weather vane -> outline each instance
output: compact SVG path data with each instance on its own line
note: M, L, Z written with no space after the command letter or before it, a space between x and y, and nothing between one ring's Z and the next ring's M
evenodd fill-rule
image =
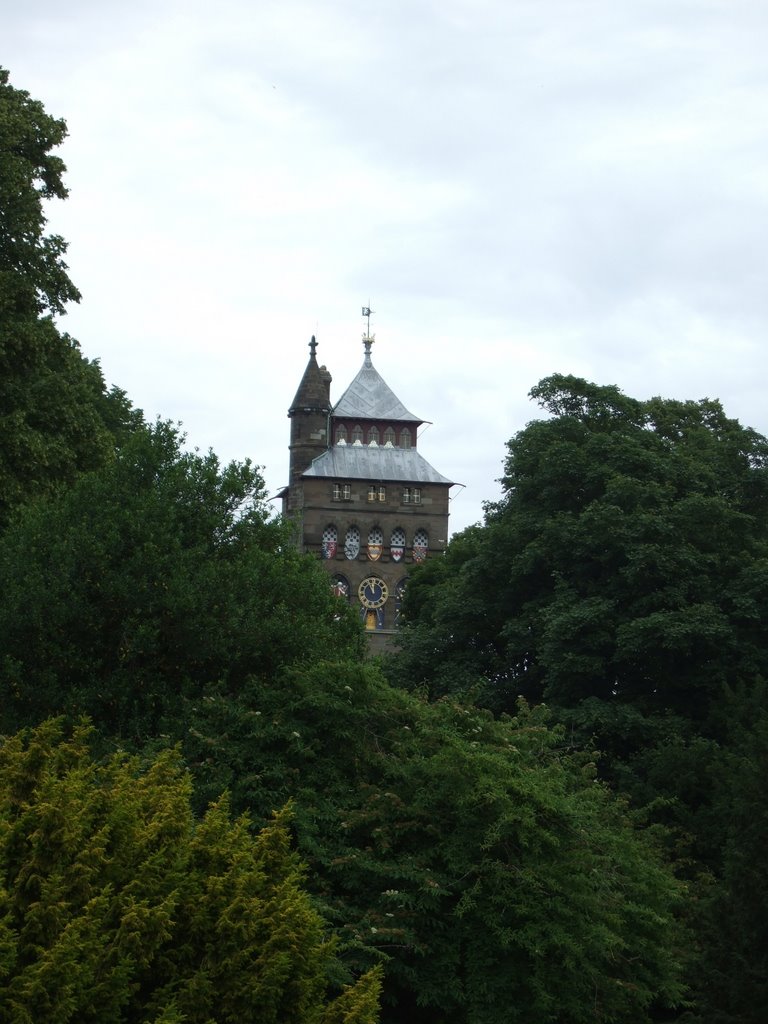
M368 307L362 307L362 316L367 318L367 331L364 337L369 340L373 340L370 333L370 318L373 312L369 305Z

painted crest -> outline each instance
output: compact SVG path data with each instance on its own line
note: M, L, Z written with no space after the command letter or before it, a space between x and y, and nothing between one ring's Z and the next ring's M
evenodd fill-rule
M403 559L404 555L404 546L399 545L397 546L390 546L390 553L391 557L394 562L399 562Z
M337 551L337 540L324 540L322 546L322 555L323 559L331 559L335 558Z
M370 542L367 546L368 558L373 561L377 561L381 557L383 544L378 543L374 544Z
M360 537L359 530L354 527L347 532L345 540L344 552L347 559L352 560L357 559L360 549Z
M426 558L427 552L427 545L421 544L414 544L413 549L413 558L414 562L422 562Z

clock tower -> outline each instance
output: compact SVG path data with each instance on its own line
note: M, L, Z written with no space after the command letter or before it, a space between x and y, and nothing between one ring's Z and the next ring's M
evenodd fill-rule
M454 483L434 469L420 453L418 432L424 421L409 411L375 369L372 360L373 337L368 330L363 337L364 359L360 370L334 406L330 401L331 374L317 363L315 337L310 341L310 359L288 414L291 419L289 484L281 493L284 515L296 520L300 548L321 558L334 591L358 610L374 650L380 651L395 646L400 604L412 565L443 553L448 537L449 492Z

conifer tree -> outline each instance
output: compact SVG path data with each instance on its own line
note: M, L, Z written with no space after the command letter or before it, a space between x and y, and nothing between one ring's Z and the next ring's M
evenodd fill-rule
M303 870L290 846L288 812L282 811L254 837L245 817L232 821L226 797L211 806L201 821L195 821L190 806L191 783L174 751L164 752L145 768L135 759L117 755L101 765L91 760L86 727L63 739L59 723L49 722L6 740L0 748L0 1019L9 1024L244 1024L374 1024L377 1018L378 972L371 973L334 1000L326 995L328 973L335 957L321 921L302 888Z

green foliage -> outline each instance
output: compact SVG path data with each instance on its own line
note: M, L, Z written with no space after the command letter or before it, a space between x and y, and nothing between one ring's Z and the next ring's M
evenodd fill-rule
M310 867L310 885L341 936L343 960L356 972L382 960L386 966L384 1020L426 1024L437 1021L488 1024L499 1020L555 1022L646 1021L652 1005L678 1002L681 936L673 916L681 894L653 847L651 837L638 834L622 807L595 778L594 764L559 752L560 735L548 729L541 712L522 710L516 718L495 721L489 713L446 700L433 705L386 685L375 666L327 663L283 672L277 680L251 680L236 700L211 693L197 703L193 727L184 749L204 795L230 785L234 801L265 820L273 807L293 798L298 848Z
M174 752L165 752L144 769L136 758L115 757L100 766L90 760L87 729L79 727L68 740L61 738L59 724L50 722L29 733L7 739L0 751L0 1017L9 1024L63 1024L67 1022L197 1024L241 1024L244 1020L270 1024L375 1024L378 980L374 975L363 979L335 1002L326 1000L326 976L334 954L302 885L302 868L290 848L287 813L282 812L254 838L244 817L232 822L226 799L219 800L197 824L190 810L190 782Z
M248 462L220 467L214 455L183 452L178 432L166 423L136 430L110 464L80 477L65 494L27 509L0 539L0 725L8 732L55 714L90 715L102 734L135 744L159 735L183 735L184 698L200 694L209 683L235 693L250 674L272 675L280 665L318 656L320 652L356 653L360 643L359 625L350 616L342 615L319 566L296 552L280 523L270 521L260 476Z
M764 1013L767 892L747 865L760 865L760 843L765 841L764 724L767 705L763 681L768 672L768 440L726 417L719 403L630 399L617 389L557 375L543 381L532 391L551 418L530 424L509 442L502 501L487 508L485 524L454 539L439 567L416 572L405 603L404 651L390 666L390 676L406 686L422 685L433 695L470 688L486 706L501 710L512 708L517 694L549 703L575 748L594 743L604 753L600 772L666 829L664 841L681 875L692 881L687 912L697 931L692 984L699 1002L689 1019L726 1024L755 1021Z
M0 529L14 508L22 503L72 480L78 472L96 467L108 460L115 443L138 421L123 393L116 389L107 392L99 366L83 358L74 339L59 332L51 316L64 314L66 303L79 300L79 293L68 277L64 257L67 246L61 236L45 234L44 202L68 195L63 183L64 163L52 152L66 137L66 124L47 115L41 104L10 85L8 72L0 67Z
M768 494L768 440L727 418L717 402L634 401L612 387L601 387L573 378L554 376L532 390L553 418L531 424L509 442L504 500L488 509L484 528L472 528L451 544L442 566L424 586L417 573L403 612L412 626L399 672L401 678L426 682L434 694L484 678L493 684L487 699L496 707L512 707L518 693L568 708L587 698L629 703L644 712L676 711L703 719L726 686L768 670L768 532L765 511Z
M79 300L79 293L68 277L63 259L67 246L60 236L44 236L46 221L42 202L55 198L64 199L68 193L63 183L64 162L50 152L61 145L67 133L65 122L48 116L41 103L30 98L29 94L10 86L8 70L0 68L0 178L0 309L4 315L15 310L63 313L67 302Z

